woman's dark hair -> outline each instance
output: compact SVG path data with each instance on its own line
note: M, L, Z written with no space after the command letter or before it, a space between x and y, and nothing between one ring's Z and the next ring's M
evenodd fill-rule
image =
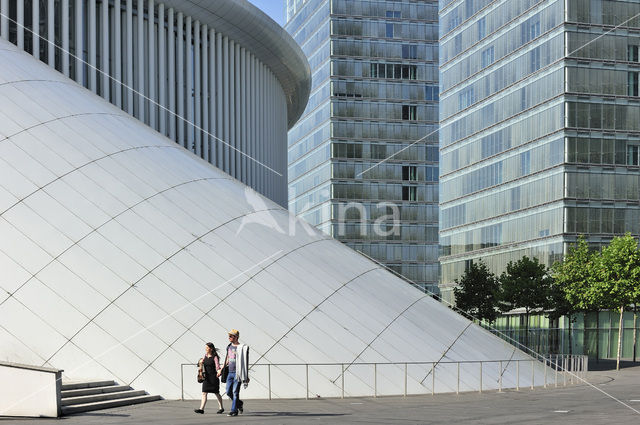
M217 350L212 342L207 342L205 345L209 347L211 349L213 357L214 356L218 356L218 350Z

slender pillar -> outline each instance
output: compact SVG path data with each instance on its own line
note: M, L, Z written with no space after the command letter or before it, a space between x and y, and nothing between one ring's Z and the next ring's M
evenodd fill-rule
M236 147L235 135L235 85L236 81L235 74L235 41L230 40L228 49L229 55L228 64L229 86L229 101L228 106L229 112L227 115L228 119L227 121L229 128L229 136L225 140L227 143L227 172L235 178L237 178L235 156L236 158L236 151L230 147Z
M159 132L164 135L166 135L166 112L165 108L167 107L166 96L166 65L165 54L166 50L165 39L165 7L163 3L158 4L158 101L161 106L159 109Z
M194 40L193 44L194 66L194 84L193 88L194 98L193 104L195 108L194 119L195 126L194 127L194 145L193 150L196 155L201 156L201 143L202 133L201 126L202 122L201 117L201 91L200 93L201 86L200 82L201 74L201 59L200 54L201 50L200 41L200 25L199 21L195 21L193 28Z
M108 0L101 0L101 38L100 42L101 50L101 70L102 72L100 77L101 83L101 96L110 102L110 93L109 50L110 46L109 31L109 4Z
M47 62L49 66L55 68L55 46L56 48L55 39L55 19L54 0L48 0L47 5Z
M234 109L233 126L235 134L233 140L233 144L236 149L233 152L235 160L235 178L240 179L242 174L241 163L242 154L238 151L242 151L241 138L240 123L242 119L241 112L241 64L240 59L241 55L240 50L240 45L236 43L234 46L234 91L235 89L234 98Z
M32 46L33 48L32 53L35 58L39 60L40 58L40 14L39 16L40 6L39 1L34 0L32 3Z
M184 33L183 35L184 28L183 15L180 11L177 15L177 50L176 54L177 72L176 71L177 79L177 112L176 110L177 116L176 122L177 128L177 138L176 140L180 145L185 146L185 139L184 108L185 104L184 97Z
M0 0L0 35L2 39L8 40L9 36L9 0Z
M194 151L194 125L193 88L193 59L192 36L192 19L189 15L186 20L186 26L185 33L186 39L185 43L186 55L186 91L185 95L186 103L186 122L187 142L184 146L189 150Z
M69 35L70 30L69 15L69 0L61 0L62 2L61 12L62 18L62 26L61 30L62 34L62 53L61 51L62 59L62 71L65 76L70 76L70 69L69 48L70 44Z
M17 26L16 24L17 45L20 49L24 49L24 0L17 0L16 5L16 20Z
M121 19L122 14L121 9L121 0L114 0L114 43L115 47L114 52L114 71L112 74L114 77L113 88L115 95L115 105L122 109L122 45L121 34L122 30Z
M174 9L169 7L167 20L168 26L167 34L168 36L168 80L167 84L168 92L168 108L170 112L168 115L168 137L176 142L176 119L175 115L176 111L176 92L175 69L175 60L176 42L174 30Z
M223 39L223 85L224 94L223 101L223 135L222 140L225 142L222 144L223 152L223 162L222 169L230 174L229 153L228 145L230 132L229 131L229 95L230 97L229 88L230 83L229 74L229 68L230 64L229 59L229 39L225 36Z
M250 137L250 154L253 159L256 155L256 133L257 123L256 112L257 104L256 89L257 85L256 76L256 59L254 55L251 55L251 99L250 110L251 108L250 117L251 132ZM256 161L250 161L250 179L251 183L250 186L254 188L256 187Z
M208 100L209 108L209 132L213 135L215 135L217 130L216 125L216 34L214 29L209 29L209 56L210 60L209 65L209 76L208 78L210 86L210 91ZM209 163L215 164L217 158L215 148L216 143L214 138L212 136L208 136Z
M216 111L217 115L216 122L216 133L217 138L215 143L216 147L216 164L219 169L224 169L223 146L220 141L224 136L224 127L223 120L224 116L223 112L224 96L224 90L223 86L224 82L222 61L223 63L223 39L221 33L217 32L216 35Z
M148 72L146 76L148 83L148 88L147 95L150 100L147 102L148 106L148 122L150 127L157 129L156 124L156 91L157 77L155 63L155 41L156 37L155 24L155 7L154 0L148 0L148 10L147 14L148 18Z
M138 0L137 7L137 60L136 64L137 68L137 82L136 89L138 90L137 99L137 112L136 117L143 122L148 122L145 118L145 101L144 97L145 93L145 67L144 44L145 43L144 36L144 0Z
M126 110L130 115L134 115L134 95L133 91L134 87L133 70L133 18L132 13L133 5L132 7L133 0L126 0L126 45L127 54L126 59L126 83L127 87L125 91L127 105Z
M241 121L242 125L242 150L244 154L241 158L242 164L241 168L242 172L242 181L246 184L248 184L248 169L247 171L248 161L247 157L248 153L248 106L249 102L248 93L248 87L249 83L248 78L249 56L248 51L244 48L242 48L242 74L241 78L242 84L242 117Z
M202 126L203 130L200 138L202 147L201 150L201 157L209 162L208 147L209 118L208 105L208 39L208 30L207 25L201 25L201 46L202 68L201 74L202 88L201 103L202 117Z
M97 24L96 15L96 0L88 0L88 5L89 13L87 25L88 39L88 58L89 66L87 67L88 77L88 88L95 93L97 92L96 76L97 56L96 48L97 44L96 39Z
M75 61L76 66L75 73L75 78L78 83L84 86L84 30L83 25L84 21L83 14L83 0L75 0L75 52L76 56Z

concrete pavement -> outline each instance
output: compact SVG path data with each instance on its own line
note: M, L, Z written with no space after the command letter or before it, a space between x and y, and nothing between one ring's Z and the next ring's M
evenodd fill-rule
M454 394L444 394L429 396L296 400L246 400L245 413L237 417L215 414L217 406L215 400L211 401L204 415L195 414L192 410L198 406L198 401L181 401L169 400L69 416L58 419L32 419L0 418L0 425L14 423L22 425L56 423L67 425L84 424L144 424L171 425L204 424L390 424L556 424L568 425L615 424L640 424L640 365L616 371L597 371L588 373L588 380L596 388L583 384L565 387L515 391ZM607 396L604 392L631 406L626 407ZM225 398L225 407L229 409L229 400Z

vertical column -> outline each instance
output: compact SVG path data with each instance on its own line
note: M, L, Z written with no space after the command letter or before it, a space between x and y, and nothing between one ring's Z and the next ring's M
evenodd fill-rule
M47 7L47 62L49 66L55 68L55 17L54 0L48 0Z
M230 173L229 160L229 149L227 144L229 140L229 39L225 36L223 39L223 56L222 60L223 78L223 104L222 108L223 112L223 122L222 126L223 132L222 141L223 139L222 148L223 152L222 165L221 167L225 172Z
M61 14L62 18L62 26L61 30L62 34L61 36L62 40L62 50L61 54L62 58L62 71L65 76L70 76L69 49L69 6L69 0L62 0Z
M196 155L201 156L201 146L202 132L201 128L202 124L201 103L201 86L200 82L201 74L201 66L200 25L199 21L195 21L193 30L194 34L193 53L194 51L194 96L195 116L194 135L194 151Z
M208 101L209 107L209 128L210 136L208 136L209 163L216 164L215 140L211 135L215 135L217 130L216 123L216 41L216 34L214 29L209 29L209 74L208 78L210 86L209 91L209 97Z
M147 18L148 24L148 72L146 76L148 81L148 90L147 95L149 99L148 104L149 126L156 129L156 89L157 79L155 63L155 40L156 36L155 25L155 7L154 0L148 0L148 7Z
M20 49L24 49L24 0L16 0L16 25L17 45Z
M102 97L109 101L110 101L110 80L109 76L111 75L109 71L109 49L110 45L109 30L109 4L108 0L101 0L101 39L100 43L101 47L101 87L102 85L101 91Z
M241 157L241 181L248 185L247 158L248 153L247 144L247 129L248 111L247 107L248 103L247 90L248 85L247 78L247 67L248 63L247 60L248 56L246 48L241 48L241 99L242 101L241 118L240 122L241 126L241 149L243 153Z
M83 0L75 0L75 51L76 55L75 62L75 78L78 83L84 86L84 30L83 25L84 21L83 14Z
M34 0L32 2L32 53L35 58L39 60L40 58L40 15L39 17L40 1Z
M202 146L201 155L204 160L209 161L209 151L208 147L209 143L209 138L208 133L210 132L209 119L209 100L209 87L208 83L209 79L208 71L209 67L208 60L208 29L207 25L202 25L201 30L201 43L202 69L201 73L202 87L201 107L202 113L202 127L204 131L201 132L201 142Z
M228 62L229 84L229 102L227 106L229 110L227 123L229 127L229 137L225 140L228 144L227 155L228 173L237 179L236 166L236 161L235 161L237 152L231 147L237 148L236 142L235 123L235 99L235 86L236 82L235 73L235 42L231 40L229 42L229 58Z
M240 46L237 42L234 46L234 70L235 92L234 98L235 102L234 115L233 119L235 132L234 142L234 146L237 150L234 151L236 172L235 177L240 180L242 175L241 163L242 153L238 152L242 150L240 124L242 120L242 116L240 112L241 108L241 86L242 82L240 77L241 65L240 59L241 55L240 50Z
M127 35L126 46L127 53L126 60L126 94L127 106L126 110L130 115L134 115L134 96L133 89L134 91L133 70L133 27L132 6L133 0L126 0L126 37Z
M249 110L248 114L249 118L248 150L252 158L255 158L255 150L256 126L255 119L255 107L256 99L255 95L256 91L255 59L255 57L251 52L249 55L249 75L248 79L250 80L249 89L249 96L250 102L248 106ZM251 187L255 187L255 161L249 160L248 164L249 176L248 176Z
M121 0L114 0L114 43L115 47L113 61L114 59L114 71L112 75L114 76L114 83L113 88L115 95L115 105L122 109L122 74L121 70L122 64L122 53L121 30L122 32L121 18L122 14L121 9Z
M88 77L88 88L95 93L97 92L96 75L97 56L96 49L97 44L96 39L97 24L96 15L96 0L88 0L88 8L89 10L87 23L88 41L88 58L89 66L87 67Z
M193 140L195 130L194 126L193 107L193 58L192 35L192 19L189 15L186 20L186 28L185 33L186 39L185 43L186 55L186 92L185 97L187 102L186 107L187 116L186 117L186 122L187 142L185 146L188 150L194 151Z
M223 84L224 76L222 62L223 64L223 39L221 33L217 32L216 35L216 115L216 130L215 134L217 138L215 142L216 148L216 166L224 171L223 150L223 146L219 139L224 138L223 110L224 92Z
M9 36L9 0L0 0L0 35L2 39L8 40Z
M169 7L167 21L168 26L167 30L168 40L168 80L167 84L168 92L168 107L169 111L168 118L168 134L170 139L176 142L176 119L175 115L176 111L176 92L175 69L175 57L176 43L174 29L174 9Z
M140 121L149 122L145 120L145 101L144 97L145 93L145 74L144 39L144 0L138 0L137 7L137 60L136 64L137 68L137 82L136 89L138 90L137 97L137 117Z
M166 135L166 112L165 108L167 107L166 96L166 66L165 53L166 49L165 40L165 7L163 3L158 4L158 84L158 100L160 105L159 112L159 132L164 135Z
M177 111L176 123L177 129L177 137L176 141L183 146L185 146L185 137L184 133L185 129L184 118L184 54L183 15L180 11L177 15L177 51L176 55L177 71L176 73L177 77Z

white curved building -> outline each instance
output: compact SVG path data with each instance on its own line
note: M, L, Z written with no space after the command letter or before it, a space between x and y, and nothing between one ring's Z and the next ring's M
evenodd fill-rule
M303 224L282 208L94 94L5 41L0 41L0 296L0 360L63 369L66 379L110 379L171 398L179 398L182 390L181 364L196 362L207 340L224 347L227 329L236 328L251 347L252 381L244 397L272 397L304 397L307 381L312 395L332 396L371 394L393 394L477 390L480 381L485 389L516 386L517 360L526 360L519 377L520 386L544 383L544 367L538 363L337 241ZM200 397L193 367L186 368L185 398ZM453 361L506 360L502 363L487 363L478 372L478 363L461 363L459 379ZM260 364L334 363L324 366L266 366ZM436 362L435 377L429 365L402 364L406 362ZM373 368L365 362L394 363Z
M281 27L246 0L195 1L191 0L0 0L0 35L178 143L283 206L287 205L287 130L298 120L307 102L310 84L310 71L306 58L296 43Z

